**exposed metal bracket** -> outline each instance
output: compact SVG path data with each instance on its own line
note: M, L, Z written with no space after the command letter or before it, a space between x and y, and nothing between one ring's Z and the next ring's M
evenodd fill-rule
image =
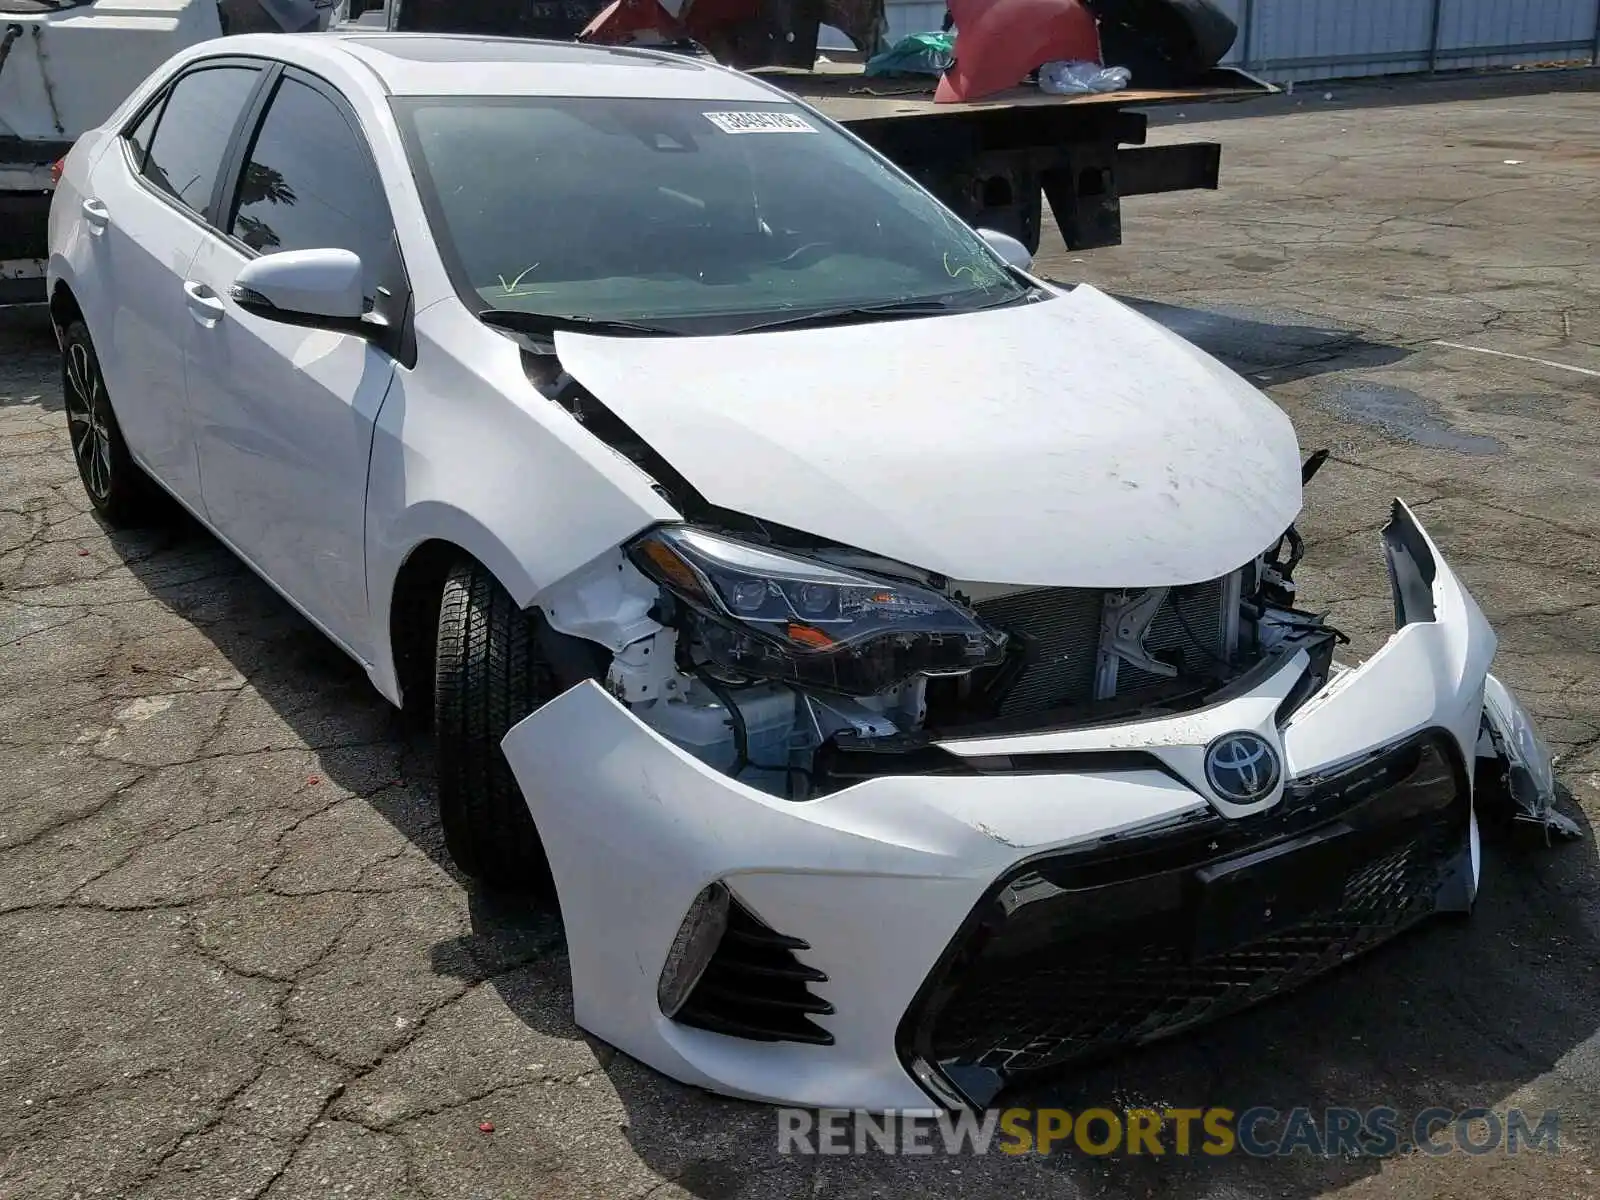
M1240 613L1244 568L1233 572L1224 579L1222 601L1220 614L1222 658L1231 662L1238 651L1240 630Z
M1113 591L1106 594L1103 602L1100 641L1097 659L1095 694L1097 699L1109 699L1116 695L1119 664L1123 662L1155 675L1173 679L1180 673L1174 665L1153 658L1145 648L1144 640L1150 626L1168 596L1170 588L1156 587L1136 592Z
M676 632L664 629L651 636L633 643L613 655L606 682L609 691L625 703L630 704L669 699L686 691L688 680L678 672L675 661Z
M821 697L807 692L798 692L798 716L805 724L814 744L820 745L835 733L843 731L865 738L889 737L900 732L894 721L885 715L868 709L850 697L836 696Z

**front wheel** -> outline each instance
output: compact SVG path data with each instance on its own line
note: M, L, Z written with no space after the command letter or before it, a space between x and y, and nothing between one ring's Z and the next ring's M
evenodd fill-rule
M72 451L84 488L95 510L113 527L124 528L148 524L158 517L160 499L152 482L132 458L116 418L88 329L80 320L66 326L62 336L62 386Z
M437 628L434 719L440 815L446 846L459 869L491 889L532 894L548 899L554 893L543 844L499 743L509 729L557 693L556 675L540 652L535 622L480 563L465 559L450 570L444 585Z

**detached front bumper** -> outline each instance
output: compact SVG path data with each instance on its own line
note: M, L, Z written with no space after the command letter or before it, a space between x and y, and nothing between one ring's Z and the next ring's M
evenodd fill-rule
M943 744L972 768L965 775L881 776L809 802L788 802L733 781L662 739L592 682L578 685L513 728L502 742L548 850L568 939L577 1023L663 1073L725 1094L805 1106L916 1110L986 1102L1020 1075L1175 1031L1299 983L1438 910L1470 908L1479 872L1470 772L1485 720L1485 683L1496 640L1485 619L1409 512L1400 505L1385 537L1396 582L1397 632L1367 663L1344 672L1282 720L1309 660L1299 652L1239 696L1180 717ZM720 880L735 896L735 919L693 996L694 1025L662 1015L656 985L684 915L704 887ZM1204 751L1217 737L1240 730L1263 737L1282 758L1284 779L1260 802L1241 809L1212 791Z

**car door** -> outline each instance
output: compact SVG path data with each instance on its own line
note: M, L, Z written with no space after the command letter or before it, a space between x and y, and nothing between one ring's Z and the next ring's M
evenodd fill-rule
M253 92L263 77L264 62L235 59L209 60L184 73L155 96L90 170L79 216L90 235L89 278L81 278L81 300L118 420L132 453L158 479L194 510L204 512L184 375L185 331L191 325L183 284L212 212L224 157Z
M368 464L376 417L397 367L389 350L357 335L281 323L243 311L228 295L240 268L259 254L322 248L350 249L363 259L369 308L397 328L409 296L386 201L372 157L354 114L335 90L315 78L289 68L274 82L258 124L243 144L231 176L226 220L199 245L184 286L206 314L187 324L187 375L206 510L214 527L267 578L358 659L370 661L364 549L364 514Z

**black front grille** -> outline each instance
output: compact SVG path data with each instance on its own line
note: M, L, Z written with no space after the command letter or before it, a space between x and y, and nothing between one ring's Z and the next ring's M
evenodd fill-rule
M1234 822L1213 816L1141 838L1128 838L1027 863L1000 881L973 914L901 1024L902 1059L933 1065L973 1104L982 1106L1013 1082L1178 1032L1295 987L1381 942L1438 910L1464 906L1468 792L1458 753L1444 735L1429 734L1291 793L1275 813ZM1278 844L1285 852L1260 874L1240 858Z
M1035 588L981 602L974 607L983 620L1021 640L1028 655L1027 664L1001 701L997 715L1003 718L1065 706L1086 704L1095 699L1096 673L1105 591L1099 589ZM1172 590L1148 629L1144 645L1153 656L1173 663L1186 673L1206 670L1225 658L1223 601L1226 591L1224 579ZM1166 682L1166 678L1134 667L1120 662L1116 695L1126 696Z
M811 949L807 942L777 933L735 900L731 905L728 927L706 970L675 1019L684 1024L755 1041L787 1041L831 1045L834 1036L811 1020L809 1016L833 1014L833 1006L813 992L810 985L828 982L826 973L800 962L795 952Z

